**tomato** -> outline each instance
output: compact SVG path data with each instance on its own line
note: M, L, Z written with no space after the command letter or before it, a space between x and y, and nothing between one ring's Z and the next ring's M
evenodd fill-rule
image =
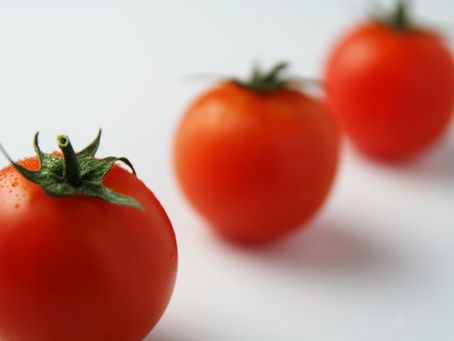
M153 194L135 175L113 163L104 170L107 174L101 183L108 192L115 191L120 199L132 198L132 205L123 204L115 205L105 200L85 195L51 196L41 186L25 178L15 167L23 166L25 170L37 171L40 167L38 157L30 157L0 170L0 338L7 341L85 341L140 341L147 335L160 318L167 306L174 286L177 264L177 253L175 237L171 224L165 212ZM81 163L82 182L93 176L94 171L104 160L92 160L95 164L90 174L85 173ZM60 157L43 154L42 170L48 162L59 161ZM65 173L69 173L69 165L65 164ZM53 169L61 170L61 163Z
M412 26L409 21L402 3L400 3L394 19L387 22L373 21L366 22L346 34L335 46L328 61L326 69L326 77L330 105L346 132L357 147L369 156L385 160L403 160L417 155L439 140L448 126L454 107L454 64L452 56L440 37L435 33Z
M199 97L187 110L178 128L174 148L174 161L177 177L182 189L195 209L210 222L210 226L222 235L234 241L250 243L268 241L294 230L312 217L325 200L333 182L338 158L338 140L335 127L321 103L299 91L289 89L286 82L278 79L274 69L275 75L261 75L255 72L256 79L247 84L236 81L225 81L210 89Z

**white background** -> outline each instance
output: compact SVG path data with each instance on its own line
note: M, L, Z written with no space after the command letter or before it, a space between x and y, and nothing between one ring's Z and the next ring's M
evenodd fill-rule
M167 312L147 340L154 341L213 341L386 340L407 341L430 340L451 341L454 336L454 131L425 157L405 165L381 165L362 158L349 145L345 146L339 174L330 199L317 217L303 231L272 245L248 249L228 245L211 233L183 198L175 182L171 161L171 147L175 126L189 102L209 84L203 81L191 81L185 76L201 72L215 72L228 75L245 75L253 61L262 61L266 66L283 59L292 62L294 73L311 77L321 77L326 54L338 34L364 16L372 1L296 1L239 0L231 1L198 0L188 1L49 1L0 0L0 140L14 159L33 154L32 137L35 130L40 130L42 150L54 151L56 134L69 134L76 148L83 147L94 138L100 126L104 132L99 155L124 155L132 160L140 176L160 199L174 225L179 245L180 261L177 285ZM417 17L440 28L450 37L454 34L454 3L450 0L415 0Z

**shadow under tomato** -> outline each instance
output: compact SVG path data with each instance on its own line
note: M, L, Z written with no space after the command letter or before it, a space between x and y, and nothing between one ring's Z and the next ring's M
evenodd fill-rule
M376 273L380 271L388 271L397 264L390 249L380 241L374 240L368 235L367 230L359 226L353 226L345 222L319 222L311 223L306 227L273 243L256 246L248 246L231 244L230 246L240 252L261 262L265 262L270 266L277 266L284 269L312 272L331 274L341 273L348 274L360 272L365 273Z
M448 144L439 145L440 149L435 146L435 149L429 151L419 159L413 161L401 167L403 171L408 172L409 175L419 177L423 180L442 182L448 182L454 184L454 143Z
M154 330L142 341L201 341L196 337L191 337L191 334L186 333L181 330L181 326L176 326L170 330L167 328L162 328L158 325L155 330Z
M349 142L349 147L354 150L356 155L364 161L368 162L370 167L376 167L391 173L411 178L415 178L419 181L437 184L437 183L450 184L454 184L454 139L446 137L413 158L402 160L383 160L371 158L361 152ZM454 134L454 128L451 133Z

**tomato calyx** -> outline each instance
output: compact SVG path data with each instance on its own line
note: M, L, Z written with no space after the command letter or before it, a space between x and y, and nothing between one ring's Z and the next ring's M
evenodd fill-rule
M285 62L280 62L274 66L269 72L263 72L261 68L256 64L254 66L250 77L246 80L241 80L237 78L230 78L229 80L241 87L259 94L269 94L281 88L296 90L300 91L302 85L314 86L316 88L324 88L325 85L321 81L316 79L297 76L289 76L283 77L282 73L289 67L289 63Z
M250 77L248 80L244 81L237 79L232 79L233 82L240 86L253 91L264 94L269 93L281 88L286 88L290 80L281 78L282 71L288 68L289 64L286 62L280 62L275 66L268 72L263 72L258 65L254 66Z
M123 157L108 157L101 159L94 158L99 146L101 134L101 129L94 141L81 151L76 154L67 135L59 135L57 138L58 145L62 152L63 157L44 153L40 150L38 143L38 133L35 134L34 141L34 149L38 157L40 169L36 171L31 171L16 163L11 159L4 149L0 146L1 150L12 164L24 177L40 186L45 192L51 196L58 197L77 195L84 195L98 198L114 204L128 206L144 210L144 207L134 198L116 192L102 184L103 179L117 161L121 161L131 168L135 175L135 171L130 161Z
M414 26L410 18L409 11L409 0L397 0L395 10L390 13L388 13L381 15L374 15L373 18L380 23L395 29L403 32L410 31Z

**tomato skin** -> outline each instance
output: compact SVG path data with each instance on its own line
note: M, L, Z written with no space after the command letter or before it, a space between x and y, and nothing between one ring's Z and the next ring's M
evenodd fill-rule
M348 134L359 149L373 157L386 160L400 160L415 156L437 141L446 129L451 118L454 107L454 63L451 54L443 44L441 38L432 33L415 29L403 32L378 23L365 23L345 35L333 50L326 67L326 76L330 105Z
M216 231L233 240L246 243L267 241L283 235L304 223L319 209L330 189L335 175L338 156L338 140L336 130L321 104L299 92L281 88L269 94L259 94L244 88L232 82L225 82L207 92L197 99L187 111L178 129L174 149L174 159L177 177L186 196L199 213L207 219Z
M145 337L161 317L169 301L174 285L177 266L177 253L175 237L170 221L156 198L136 176L117 166L113 167L103 181L106 186L137 199L145 208L145 212L131 207L114 205L102 200L85 196L55 197L48 196L39 186L23 178L11 165L0 171L0 335L7 341L84 341L139 341ZM36 158L29 158L19 163L29 169L36 170L39 166Z

